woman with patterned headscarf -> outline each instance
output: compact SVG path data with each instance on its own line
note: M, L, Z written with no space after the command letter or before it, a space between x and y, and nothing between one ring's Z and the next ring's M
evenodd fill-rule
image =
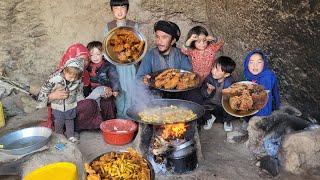
M98 104L94 100L90 99L84 99L86 100L79 101L77 107L77 116L75 122L75 130L90 129L95 129L99 128L100 124L103 120L115 118L114 115L115 108L112 102L105 102L101 104L101 107L104 111L105 117L102 117ZM85 69L88 67L90 60L90 54L87 48L82 44L75 44L70 46L64 54L56 70L59 70L65 63L68 59L73 58L77 58L83 60L85 70L84 70L82 79L84 86L84 96L86 96L91 92L87 91L91 88L89 87L90 81L89 72ZM63 89L57 89L50 94L48 100L48 104L54 100L61 99L66 99L68 96L68 92ZM40 125L53 128L53 124L51 110L50 106L48 106L48 121Z

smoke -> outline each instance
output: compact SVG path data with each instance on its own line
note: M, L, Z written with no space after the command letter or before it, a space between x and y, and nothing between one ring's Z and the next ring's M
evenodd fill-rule
M149 89L149 87L144 85L141 79L134 78L126 85L128 85L130 90L129 94L132 98L132 102L130 104L136 108L137 109L144 108L142 109L146 108L149 101L155 99L162 99L162 98L157 91L153 90L153 91Z

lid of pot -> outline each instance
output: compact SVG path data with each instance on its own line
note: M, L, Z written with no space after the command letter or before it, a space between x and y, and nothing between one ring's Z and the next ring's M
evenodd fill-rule
M194 144L194 140L192 138L191 140L184 142L180 144L172 144L173 147L175 151L177 151L185 148Z
M168 156L168 158L175 159L179 158L183 158L192 153L196 151L196 148L193 146L188 146L188 147L178 150L171 152Z

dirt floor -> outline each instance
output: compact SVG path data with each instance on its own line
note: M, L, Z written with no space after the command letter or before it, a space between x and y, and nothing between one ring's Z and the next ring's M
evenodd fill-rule
M255 160L253 156L251 156L244 143L236 143L232 144L226 141L227 134L223 129L223 124L219 123L215 123L211 130L202 130L200 133L202 152L204 159L195 170L187 174L181 175L165 174L167 175L157 174L155 179L162 180L180 179L189 180L195 180L202 179L200 180L219 179L235 179L239 180L258 179L269 179L270 177L264 172L259 169L255 164ZM83 131L81 135L79 147L88 162L89 162L97 156L106 152L114 150L122 150L132 146L132 142L124 146L114 146L106 144L103 139L102 133L99 131ZM300 179L304 178L281 173L278 177L271 179ZM234 129L238 129L241 125L239 121L233 121Z
M156 174L155 179L160 180L171 180L176 179L193 180L226 179L246 180L251 179L268 179L271 177L259 169L255 164L255 160L253 156L251 156L244 143L235 143L233 144L226 141L227 134L223 129L223 125L220 123L215 123L211 130L202 130L200 133L200 137L202 152L204 159L199 164L198 168L187 174L180 175L166 174ZM133 147L132 142L124 146L116 146L110 145L104 142L102 133L99 129L94 131L83 131L80 135L80 143L78 146L86 162L89 162L96 157L106 152L120 150L124 150L128 147ZM46 115L44 111L40 118L38 113L20 118L16 119L14 124L12 121L7 124L7 128L16 129L18 124L26 126L28 121L28 127L35 125L29 121L36 119L41 119ZM270 179L277 179L281 180L286 179L316 179L318 178L305 177L282 173L276 177ZM242 124L238 121L233 121L234 130L237 130ZM4 179L10 180L18 179L14 177L8 177Z

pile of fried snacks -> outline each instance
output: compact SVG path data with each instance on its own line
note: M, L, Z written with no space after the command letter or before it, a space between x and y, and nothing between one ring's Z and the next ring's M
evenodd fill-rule
M136 37L136 35L131 31L123 29L119 29L121 30L116 31L115 36L111 38L108 42L109 45L113 47L113 51L116 53L118 53L118 58L122 61L131 59L135 60L138 59L140 53L143 49L145 42Z
M87 173L87 180L101 180L108 179L116 180L129 179L146 180L150 180L150 170L147 163L140 154L131 148L127 148L128 152L110 152L103 155L97 160L94 160L91 164L85 163L85 170Z
M178 69L168 69L159 74L155 79L155 85L157 88L172 89L176 88L177 90L181 90L196 86L197 85L196 76L194 73L190 72L180 73L182 72Z

